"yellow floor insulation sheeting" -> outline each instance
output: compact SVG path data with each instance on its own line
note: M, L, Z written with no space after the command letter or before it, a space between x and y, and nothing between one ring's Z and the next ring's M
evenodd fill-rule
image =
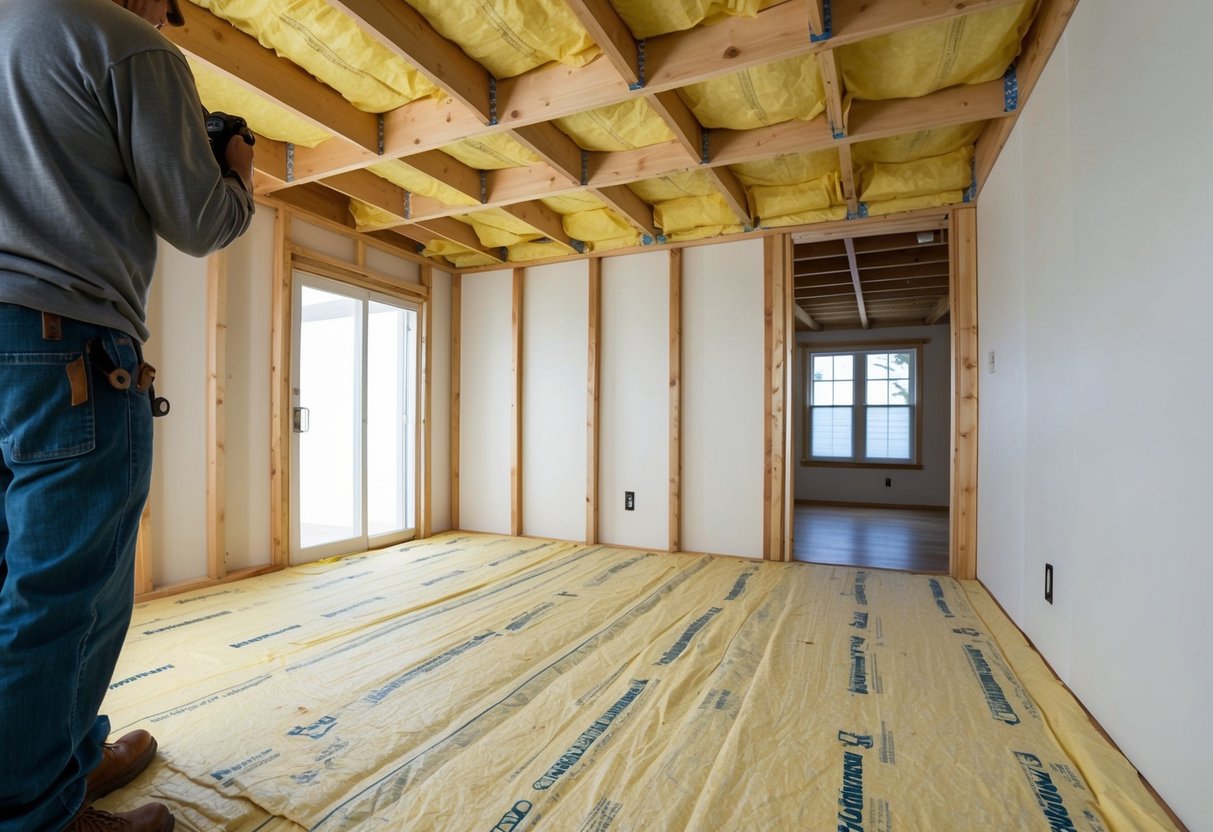
M881 571L615 549L538 540L453 533L392 549L305 567L139 605L106 705L116 735L146 726L160 741L160 756L146 775L100 804L118 810L152 799L167 801L186 830L533 830L615 832L647 830L1173 830L1128 763L1093 731L1076 704L978 584Z

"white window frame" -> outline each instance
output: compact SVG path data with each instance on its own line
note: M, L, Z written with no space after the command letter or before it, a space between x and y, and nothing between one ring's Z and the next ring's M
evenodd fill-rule
M920 340L901 340L893 342L842 343L818 343L801 345L802 361L802 465L827 467L922 468L922 453L923 345L927 342ZM914 356L910 372L912 401L909 406L910 420L911 457L906 459L872 458L866 456L867 392L866 377L867 355L908 351ZM849 355L853 357L852 453L849 457L816 457L812 455L812 368L814 356Z

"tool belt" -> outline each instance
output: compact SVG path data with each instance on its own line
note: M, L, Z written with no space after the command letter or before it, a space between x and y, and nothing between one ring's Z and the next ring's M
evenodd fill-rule
M68 365L67 372L72 389L72 406L88 401L88 391L85 367L85 359L112 388L119 391L127 391L133 386L138 393L149 393L153 417L166 416L171 408L166 398L156 396L154 388L156 369L151 365L143 361L141 352L135 378L124 368L116 366L105 349L100 338L93 338L85 344L84 355ZM52 313L42 312L42 333L45 340L57 341L62 339L62 318Z

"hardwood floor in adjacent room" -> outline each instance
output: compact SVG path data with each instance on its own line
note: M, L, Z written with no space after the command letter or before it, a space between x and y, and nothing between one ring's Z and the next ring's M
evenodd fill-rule
M902 570L906 571L948 573L948 509L916 509L876 508L796 503L794 518L794 557L796 561Z

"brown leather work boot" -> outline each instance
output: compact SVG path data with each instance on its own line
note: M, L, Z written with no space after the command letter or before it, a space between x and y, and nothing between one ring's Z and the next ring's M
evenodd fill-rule
M87 790L85 800L86 807L109 793L129 783L145 770L154 758L157 750L157 743L153 736L145 730L139 729L126 734L115 743L108 743L104 746L102 761L86 778Z
M171 832L175 825L175 819L163 804L151 803L130 812L114 814L87 806L63 832Z

